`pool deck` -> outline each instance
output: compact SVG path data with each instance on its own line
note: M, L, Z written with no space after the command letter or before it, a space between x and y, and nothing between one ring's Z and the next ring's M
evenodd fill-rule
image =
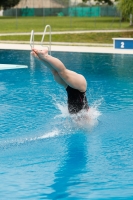
M72 52L80 52L97 53L106 53L123 54L133 54L133 50L121 49L114 49L113 44L111 45L92 44L74 43L58 43L56 44L52 44L51 49L51 51ZM0 43L0 49L6 49L23 50L30 50L31 48L29 44L7 43ZM35 48L37 48L41 49L41 46L37 44L35 44Z

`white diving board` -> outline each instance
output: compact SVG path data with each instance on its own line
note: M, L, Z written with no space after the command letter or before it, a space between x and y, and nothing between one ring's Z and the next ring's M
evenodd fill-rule
M17 69L28 68L28 66L27 65L23 65L11 64L0 64L0 70L4 70L13 69Z

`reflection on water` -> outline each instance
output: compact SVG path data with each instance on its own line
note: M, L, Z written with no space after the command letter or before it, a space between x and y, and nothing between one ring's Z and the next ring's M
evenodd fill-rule
M83 135L80 137L77 135L72 135L66 140L67 144L67 151L65 155L65 159L62 164L61 162L60 164L60 168L59 166L58 171L55 172L55 177L54 182L51 186L53 190L53 191L51 194L47 195L47 199L60 199L75 198L77 195L77 199L79 199L84 196L82 196L82 189L83 191L82 184L82 174L86 173L85 172L87 160L87 150L85 142L86 144L86 139L85 135ZM74 185L74 189L73 187Z

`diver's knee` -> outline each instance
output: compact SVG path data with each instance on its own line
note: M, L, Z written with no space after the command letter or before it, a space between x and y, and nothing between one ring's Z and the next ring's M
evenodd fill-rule
M52 73L54 76L59 76L58 72L55 70L53 70Z
M60 76L65 78L69 77L69 74L66 72L69 70L66 69L64 69L60 71L59 74Z

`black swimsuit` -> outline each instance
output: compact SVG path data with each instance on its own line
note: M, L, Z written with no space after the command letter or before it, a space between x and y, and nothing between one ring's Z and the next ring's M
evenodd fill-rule
M83 109L88 110L89 108L87 100L85 93L86 92L81 92L78 90L73 88L72 89L69 85L66 89L68 97L68 109L70 114L75 114L79 112L79 111Z

